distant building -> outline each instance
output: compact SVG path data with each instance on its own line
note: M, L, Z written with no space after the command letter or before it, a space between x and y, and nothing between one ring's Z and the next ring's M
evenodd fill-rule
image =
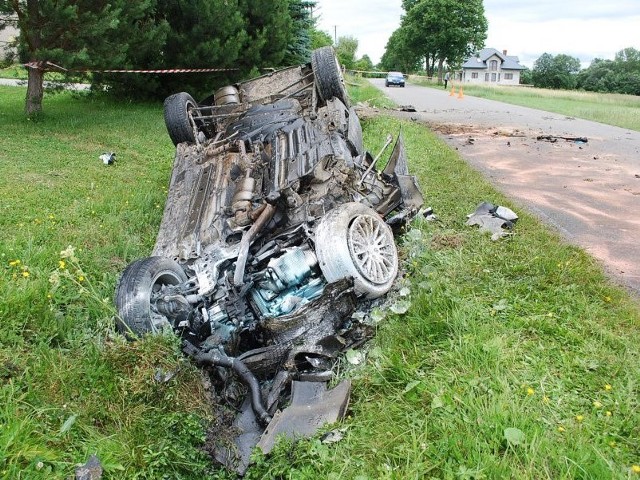
M462 66L462 81L466 83L493 83L497 84L516 85L520 83L520 72L526 68L520 64L517 56L507 56L507 49L501 52L492 48L484 48L475 55L467 59Z
M9 46L15 39L19 35L19 31L13 27L8 27L0 31L0 60L5 59L12 50L7 50Z

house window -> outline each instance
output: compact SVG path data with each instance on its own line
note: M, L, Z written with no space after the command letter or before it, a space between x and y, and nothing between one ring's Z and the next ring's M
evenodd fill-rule
M513 74L511 73L505 73L504 75L504 79L507 80L513 80Z
M491 80L492 82L496 82L497 78L496 73L492 73L491 76Z
M476 72L472 72L471 78L473 79L477 79L478 77L478 73Z
M493 60L491 61L490 62L490 70L493 71L497 71L498 64L497 60Z
M490 75L489 73L485 73L485 82L489 82Z

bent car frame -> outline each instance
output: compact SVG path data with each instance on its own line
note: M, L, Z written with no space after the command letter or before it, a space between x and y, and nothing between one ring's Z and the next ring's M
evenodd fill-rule
M326 380L330 375L330 360L350 344L345 333L351 327L350 318L359 303L383 296L391 289L398 272L398 254L393 234L420 209L423 200L414 178L409 175L402 141L399 137L382 171L375 168L382 152L375 158L364 149L359 119L349 102L341 72L331 46L314 51L310 63L281 70L218 90L213 96L198 103L185 91L165 100L165 121L176 152L167 201L152 256L132 262L124 271L117 286L115 300L122 332L140 335L170 328L184 339L184 350L200 363L235 372L247 388L250 408L243 409L264 427L289 400L286 392L305 389L304 381ZM242 459L225 457L221 460L242 470L249 456L241 453ZM333 403L343 414L349 389ZM325 392L314 387L317 402L326 402ZM385 148L394 142L388 137Z

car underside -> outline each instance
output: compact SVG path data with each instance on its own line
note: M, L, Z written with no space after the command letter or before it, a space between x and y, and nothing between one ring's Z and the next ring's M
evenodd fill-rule
M392 287L398 273L398 254L394 237L418 211L424 201L413 177L409 175L402 139L398 138L382 171L376 168L384 149L375 158L364 149L359 119L347 96L341 73L331 46L314 51L311 63L288 68L222 89L198 104L188 93L173 94L165 103L165 119L176 153L165 210L152 256L132 262L122 274L116 292L120 329L131 337L170 329L182 337L185 352L218 375L230 371L247 387L248 399L242 411L254 420L258 433L248 445L236 445L241 453L216 455L224 463L242 471L249 460L246 450L256 444L266 424L273 433L274 414L284 430L301 422L294 412L289 420L280 414L309 388L317 405L333 395L334 412L322 420L344 413L349 393L318 390L317 384L331 378L331 361L354 341L348 334L356 329L351 318L358 305L385 295ZM387 138L385 148L395 142Z

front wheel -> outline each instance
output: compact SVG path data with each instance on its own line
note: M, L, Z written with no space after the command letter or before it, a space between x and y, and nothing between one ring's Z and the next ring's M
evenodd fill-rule
M315 235L316 253L321 271L330 284L350 276L354 281L354 289L356 293L370 299L377 298L388 292L391 288L398 272L398 255L392 231L376 211L362 204L353 202L344 204L330 211L319 221Z
M181 143L185 142L193 144L197 141L198 130L191 113L197 108L197 104L190 94L184 92L180 92L166 98L164 105L164 117L167 130L170 137L175 146Z
M132 262L124 271L116 288L115 302L119 315L118 330L125 334L131 332L138 335L149 333L156 333L171 324L166 316L159 312L155 307L158 298L166 292L167 287L185 282L187 277L180 265L176 262L165 257L155 256Z
M343 78L341 69L332 46L326 46L313 51L311 60L314 77L319 96L325 102L335 97L339 99L345 106L349 106L348 97Z

